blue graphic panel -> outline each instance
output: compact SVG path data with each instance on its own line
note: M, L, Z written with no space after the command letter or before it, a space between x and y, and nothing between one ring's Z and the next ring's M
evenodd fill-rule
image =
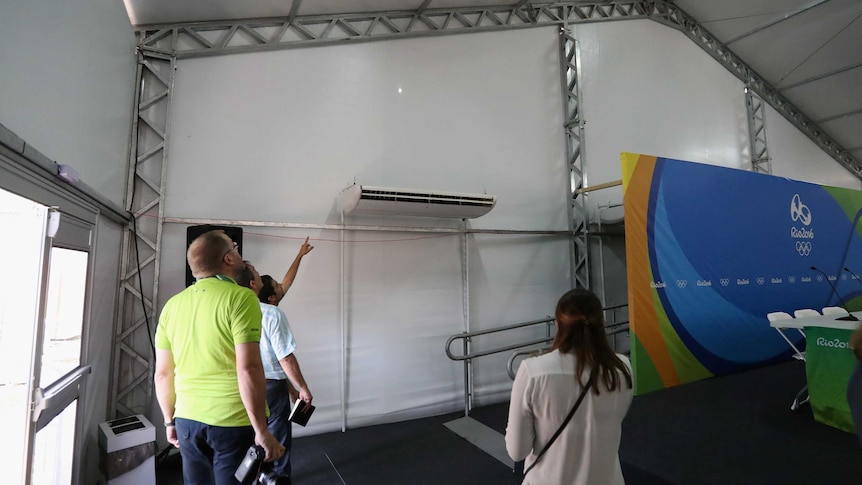
M862 283L842 268L862 268L862 241L854 229L856 222L823 186L743 171L667 159L658 159L650 197L648 242L653 276L661 289L657 292L672 326L689 351L712 373L721 374L783 359L788 355L788 346L767 323L765 314L776 311L792 313L795 309L842 305L831 285L847 300L862 294ZM852 191L858 206L862 208L862 193Z

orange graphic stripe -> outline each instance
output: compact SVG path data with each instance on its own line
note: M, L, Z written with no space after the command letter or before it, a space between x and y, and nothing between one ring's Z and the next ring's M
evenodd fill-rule
M672 386L680 383L680 379L660 329L659 318L658 300L655 296L655 290L650 285L652 278L648 249L647 228L650 190L653 178L657 157L627 153L623 153L621 157L624 185L624 209L626 229L625 234L626 245L630 327L646 351L665 386Z

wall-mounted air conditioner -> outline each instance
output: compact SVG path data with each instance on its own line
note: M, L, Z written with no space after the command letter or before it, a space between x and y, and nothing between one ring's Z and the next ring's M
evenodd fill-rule
M369 186L354 184L341 192L341 205L344 213L350 213L461 218L477 218L487 213L496 205L496 197L491 195L419 190Z

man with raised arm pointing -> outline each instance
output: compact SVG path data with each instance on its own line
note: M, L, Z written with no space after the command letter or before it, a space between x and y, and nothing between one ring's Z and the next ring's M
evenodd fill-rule
M277 306L294 281L301 259L313 249L306 238L281 284L268 275L261 277L253 265L247 264L245 270L238 277L237 284L251 288L258 296L260 309L262 314L262 336L260 342L260 351L266 378L266 393L267 403L271 412L268 421L269 430L286 447L285 455L274 463L274 471L282 475L291 476L290 456L292 437L291 422L289 418L292 402L298 399L311 405L313 397L304 378L295 354L296 344L286 314Z

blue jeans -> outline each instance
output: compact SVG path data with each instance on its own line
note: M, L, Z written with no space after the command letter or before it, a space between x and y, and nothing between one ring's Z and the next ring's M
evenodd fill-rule
M254 443L254 432L252 426L236 427L225 427L213 426L189 419L176 418L176 428L182 460L184 485L235 485L241 483L233 477L247 451Z
M272 380L268 379L266 382L266 396L267 404L270 410L270 415L267 422L268 429L274 436L285 448L285 453L283 457L273 463L273 470L281 475L290 476L291 471L290 458L292 435L291 423L288 418L290 414L290 400L287 380Z

